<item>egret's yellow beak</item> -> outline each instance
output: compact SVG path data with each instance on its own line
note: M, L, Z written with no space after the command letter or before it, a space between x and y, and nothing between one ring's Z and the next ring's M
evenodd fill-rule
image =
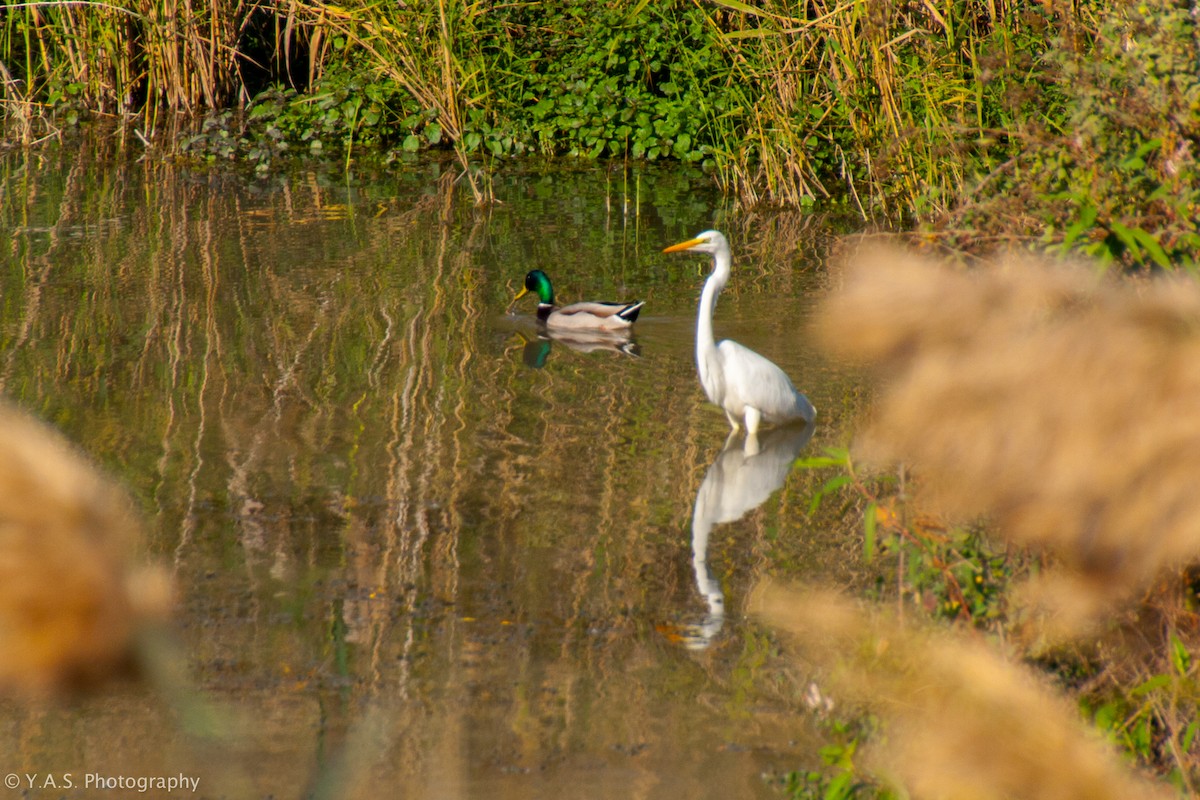
M668 247L663 250L664 253L668 253L684 251L689 249L704 242L704 239L697 237Z

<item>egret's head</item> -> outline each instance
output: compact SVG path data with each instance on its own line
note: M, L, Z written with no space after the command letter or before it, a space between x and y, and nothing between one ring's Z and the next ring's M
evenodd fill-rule
M554 301L554 296L551 282L544 272L540 270L532 270L526 274L523 288L514 299L514 303L528 293L533 293L537 295L540 303L553 305Z
M689 240L665 248L663 252L667 253L687 251L715 254L723 247L728 249L727 239L717 230L708 230Z

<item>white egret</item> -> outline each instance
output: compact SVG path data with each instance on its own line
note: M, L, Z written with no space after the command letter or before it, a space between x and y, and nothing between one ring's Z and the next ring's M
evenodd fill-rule
M554 292L549 279L542 270L532 270L525 277L524 287L511 302L509 308L528 293L538 294L537 319L549 329L611 331L628 329L637 318L644 301L625 303L601 302L581 302L562 307L555 306Z
M713 255L713 270L704 286L698 309L696 336L696 358L700 382L711 402L723 408L734 431L739 430L739 418L744 420L748 439L755 437L761 421L776 424L800 420L811 423L815 417L815 409L806 396L797 391L788 376L775 363L733 340L714 341L712 319L717 297L728 281L731 273L731 251L725 235L710 229L691 239L666 248L664 252L701 252Z

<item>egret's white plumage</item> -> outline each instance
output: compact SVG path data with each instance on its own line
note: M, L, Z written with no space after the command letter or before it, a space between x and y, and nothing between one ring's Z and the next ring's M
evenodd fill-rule
M733 340L714 341L712 317L718 295L728 281L731 273L731 251L726 238L719 231L709 230L692 239L666 248L664 252L701 252L713 255L714 267L705 284L699 304L696 333L696 358L700 382L711 402L723 408L734 431L739 428L739 418L744 420L748 436L755 436L761 421L776 424L800 420L812 423L816 410L805 396L796 390L788 376L775 363Z

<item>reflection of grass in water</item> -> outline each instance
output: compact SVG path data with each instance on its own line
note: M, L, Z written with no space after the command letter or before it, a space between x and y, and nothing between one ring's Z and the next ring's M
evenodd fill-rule
M1048 266L1017 259L968 271L926 262L910 254L867 246L849 253L838 291L826 302L815 324L829 350L874 368L885 380L858 450L876 464L902 460L915 474L916 506L956 518L984 515L992 531L1043 555L1041 576L1009 590L993 629L1015 653L1040 658L1075 688L1085 710L1113 739L1183 787L1190 787L1197 762L1189 750L1197 729L1193 620L1177 572L1200 548L1194 520L1200 517L1194 479L1200 467L1200 416L1194 403L1200 386L1200 292L1192 282L1116 283L1078 267ZM854 618L840 635L807 609L789 616L777 608L773 618L782 625L844 637L838 652L849 679L835 681L837 689L879 711L894 727L887 735L890 766L922 796L963 796L963 765L979 774L973 796L1149 796L1078 747L1084 747L1060 701L994 654L949 638L888 633L887 625ZM908 540L932 542L912 504L890 497L889 514L871 518L899 527ZM919 553L932 561L945 554L935 542ZM971 565L977 576L1005 562ZM910 574L932 565L907 564ZM1028 746L1040 742L1050 759Z
M30 205L39 208L38 231L19 233L0 325L21 335L0 357L3 385L119 471L150 512L150 549L174 559L184 596L180 612L200 685L227 693L264 727L234 730L231 739L275 753L308 752L310 732L323 731L323 755L366 737L410 783L429 766L432 751L462 751L484 719L498 741L519 740L519 764L535 769L570 742L621 741L627 709L702 680L688 665L662 667L662 644L647 622L665 602L659 593L692 597L687 570L687 519L696 487L725 434L722 421L703 411L690 360L586 358L563 348L536 374L490 337L487 321L503 311L509 270L533 238L519 214L476 217L451 182L422 181L416 193L358 207L338 188L302 176L257 196L217 175L207 184L167 167L125 163L107 171L84 149L62 163L67 180L59 186L32 181L0 200L0 216L15 229ZM437 700L464 685L499 683L515 694L514 709L466 707ZM785 525L782 502L777 517L747 524L752 547L768 547L769 527ZM586 270L576 271L592 288L624 285L617 268ZM584 217L577 250L592 253L610 235ZM349 762L322 784L379 785ZM359 711L377 701L396 717L359 724ZM638 664L655 684L628 683L630 664ZM596 696L617 698L613 712L595 709ZM267 781L307 781L292 768ZM749 691L732 704L747 708L755 699ZM337 219L313 212L337 204ZM652 382L642 372L645 360L656 365ZM721 659L751 661L732 648ZM320 702L322 718L304 716ZM506 714L522 716L510 732Z

